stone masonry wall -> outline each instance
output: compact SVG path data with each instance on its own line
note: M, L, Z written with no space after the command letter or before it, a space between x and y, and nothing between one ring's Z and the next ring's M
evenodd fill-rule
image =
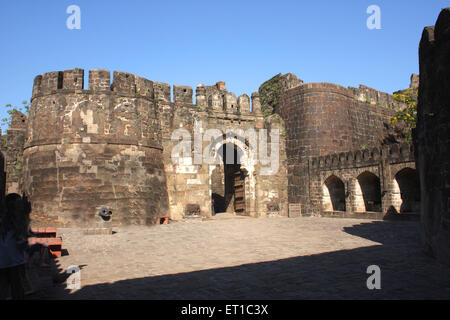
M312 207L316 209L312 214L365 218L375 218L380 219L385 217L403 213L402 203L408 200L410 205L415 199L404 199L408 192L418 181L413 176L399 187L398 174L408 169L415 173L414 148L409 144L395 145L381 147L362 150L353 151L312 158L308 159L308 168L310 180L309 185L309 195ZM325 183L330 177L334 177L343 183L344 192L341 199L345 201L345 210L340 209L334 210L326 205L327 191ZM380 201L379 206L376 210L367 210L363 199L370 195L360 188L360 183L357 179L368 173L379 183L370 183L369 187L375 187L379 184L379 189L375 192ZM408 208L408 213L419 214L417 208ZM367 190L373 192L375 190Z
M18 111L14 111L11 117L11 123L6 135L1 136L1 144L0 149L4 157L5 187L4 194L15 193L21 193L23 180L22 178L23 170L23 150L26 136L27 120L28 122L27 116Z
M306 83L285 91L281 95L278 111L285 122L287 131L286 146L289 202L302 203L302 214L311 214L320 209L310 203L310 185L311 177L309 176L307 158L355 150L361 150L378 145L385 135L386 123L401 106L389 95L364 86L358 89L352 88L345 88L338 85L327 83Z
M254 217L267 215L267 203L275 202L280 204L277 213L286 215L286 198L285 171L282 165L276 174L265 178L260 176L259 172L260 168L258 163L252 161L252 156L257 156L257 152L249 151L248 142L249 137L244 134L252 129L256 131L270 127L269 123L263 119L260 107L259 95L254 93L251 99L245 94L237 97L232 93L227 91L223 82L219 82L212 86L199 85L196 89L196 104L193 104L193 90L186 86L174 86L174 102L166 101L158 102L160 112L165 164L170 210L172 219L178 220L190 215L189 208L199 208L200 215L206 217L211 215L211 200L213 192L225 195L219 189L224 187L224 176L223 160L219 159L216 164L196 163L195 156L202 156L206 149L213 147L210 151L212 155L219 150L224 143L230 143L235 145L243 156L247 157L247 161L241 164L241 168L246 171L245 186L245 196L246 214ZM182 158L179 163L173 163L172 152L175 146L180 142L176 139L172 141L172 135L176 129L182 129L189 138L191 153ZM220 139L203 136L207 130L216 130L224 136L227 132L237 133L235 137L228 139L222 135ZM200 135L201 140L198 147L194 138L196 133ZM280 183L264 183L266 179ZM280 141L283 146L285 141ZM279 132L283 132L284 126Z
M445 263L450 264L450 134L450 22L450 7L442 10L434 26L426 27L423 32L419 48L419 56L420 78L418 101L418 121L415 134L416 160L421 182L421 227L422 242L426 251Z
M263 84L259 91L249 96L245 94L239 96L227 91L223 81L211 86L198 85L195 91L196 102L193 101L194 90L190 86L168 84L149 80L129 73L114 71L112 82L110 71L98 69L89 70L88 90L84 88L84 69L75 69L47 73L35 77L29 119L14 118L16 127L9 130L6 140L13 144L2 149L7 162L23 158L23 170L17 175L16 190L27 193L33 205L33 222L47 226L89 225L99 208L108 207L113 211L114 224L154 224L161 215L177 220L192 216L210 217L212 193L218 193L223 186L227 169L217 152L227 144L235 146L241 160L240 169L244 195L245 212L240 213L255 217L277 214L288 216L288 203L300 203L304 215L319 213L323 207L320 189L326 174L324 170L315 171L311 159L336 153L367 150L382 141L386 122L401 106L389 95L364 86L348 88L326 83L304 83L293 74L277 75ZM265 162L260 157L266 150L258 139L256 149L252 150L252 132L268 136L267 155L271 159ZM385 165L372 170L382 180L386 175L384 171L392 167ZM174 153L180 146L180 140L188 143L188 150L173 158ZM215 163L203 163L205 152L214 155ZM268 167L276 168L274 172L267 174ZM215 136L204 136L213 131ZM278 129L277 136L270 135Z
M207 217L211 215L212 173L218 164L195 163L195 155L210 147L213 154L225 143L235 144L245 159L241 165L245 178L245 214L256 217L271 214L287 215L287 189L285 163L284 138L281 134L286 131L281 117L263 119L258 93L254 93L251 98L244 94L238 97L226 90L224 81L212 86L198 85L196 92L196 105L193 101L193 90L190 86L174 85L172 90L169 84L148 80L132 74L114 71L112 84L110 71L97 69L89 71L89 88L84 90L84 72L81 68L47 73L35 77L29 120L26 126L26 138L23 154L24 167L22 189L29 195L33 208L32 218L35 224L50 226L86 226L93 222L94 215L102 206L113 210L113 224L151 224L156 222L159 216L167 216L176 221L192 214ZM280 168L272 175L261 177L259 173L260 168L255 150L249 150L250 130L273 128L280 132ZM172 152L180 140L173 136L179 128L189 135L191 147L188 154L180 156L178 164L172 158ZM222 140L200 139L201 151L197 151L195 133L204 134L210 128L225 134L228 130L234 133L232 137L221 136ZM275 149L269 137L268 153Z
M113 211L113 223L118 224L128 224L133 223L148 224L155 223L157 217L167 214L168 205L165 174L163 164L161 140L158 116L158 111L153 100L154 92L153 83L145 79L123 72L114 72L114 79L111 87L109 70L91 70L89 74L89 89L84 91L83 84L84 73L82 69L46 73L35 78L31 103L27 138L24 151L24 191L28 194L32 204L32 217L35 223L48 225L85 225L90 223L100 208L107 207Z

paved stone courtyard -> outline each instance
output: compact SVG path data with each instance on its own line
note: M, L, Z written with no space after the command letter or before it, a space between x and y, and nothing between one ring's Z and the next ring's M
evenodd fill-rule
M450 299L450 269L423 254L419 247L418 222L383 221L311 217L305 218L287 218L283 217L263 218L233 217L228 214L218 215L209 221L191 220L150 227L138 226L117 227L113 235L84 235L78 229L58 229L58 233L63 237L63 247L68 253L55 261L51 269L32 267L29 275L38 283L39 291L27 298L32 299ZM71 265L81 266L81 289L69 291L66 287L64 271ZM366 273L367 266L376 264L381 268L381 290L367 290L366 281L370 275Z

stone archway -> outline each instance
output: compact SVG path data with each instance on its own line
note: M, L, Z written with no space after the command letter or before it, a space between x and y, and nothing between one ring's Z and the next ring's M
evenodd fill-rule
M398 172L395 176L393 183L393 202L397 211L397 212L420 213L420 184L418 175L416 170L411 168L404 168Z
M364 205L364 211L369 212L382 212L381 197L381 190L380 179L374 174L370 172L366 171L357 176L358 186L358 191L356 202ZM360 204L359 208L363 207L361 205Z
M325 181L322 188L323 192L323 196L322 200L323 210L326 211L346 211L345 196L345 186L341 179L340 179L334 175L330 175Z
M220 204L223 203L222 208L226 207L229 212L236 212L237 214L255 216L256 214L256 205L255 190L256 180L255 171L257 167L257 155L250 142L251 136L245 131L243 135L236 132L226 132L228 133L216 137L208 147L208 152L214 155L215 164L210 166L211 199L219 199L219 207L215 207L215 209L221 209ZM227 145L229 150L233 150L229 155L229 163L225 163L227 158L226 153ZM215 192L215 190L224 190L220 192Z
M227 212L234 212L238 214L248 214L248 210L246 210L245 185L245 180L247 176L247 171L243 166L241 161L244 157L244 152L237 145L232 142L225 142L217 149L217 153L222 162L215 167L211 174L211 188L212 198L214 201L214 208L216 213ZM231 156L226 153L231 151L233 153Z

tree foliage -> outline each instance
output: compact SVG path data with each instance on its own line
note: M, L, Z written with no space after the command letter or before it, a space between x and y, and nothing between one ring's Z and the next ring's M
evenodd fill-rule
M418 90L415 88L410 88L403 91L394 94L394 99L398 101L406 104L406 107L396 112L392 118L390 119L389 124L394 127L396 126L402 128L402 134L408 141L412 141L412 129L416 127L417 119L417 102Z
M281 93L281 84L279 83L281 74L278 74L261 85L259 89L259 93L261 98L261 109L265 118L269 117L278 106Z
M6 104L5 106L8 110L7 109L8 116L2 119L1 120L1 124L2 126L6 125L9 127L11 124L12 115L17 111L27 115L29 114L29 107L30 107L27 100L23 100L21 106L13 106L10 104Z

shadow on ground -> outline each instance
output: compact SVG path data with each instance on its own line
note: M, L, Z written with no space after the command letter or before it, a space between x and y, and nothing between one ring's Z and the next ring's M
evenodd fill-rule
M237 266L183 273L131 279L109 283L84 286L79 290L71 293L63 284L64 273L55 262L54 269L60 272L54 285L43 289L30 299L183 299L407 299L450 299L450 268L440 264L433 259L423 254L419 245L418 222L373 221L342 229L346 233L371 240L380 244L348 250L344 250L258 263L253 263ZM368 290L366 283L367 279L370 275L366 273L367 267L375 264L381 268L381 290ZM301 241L301 232L297 241Z

